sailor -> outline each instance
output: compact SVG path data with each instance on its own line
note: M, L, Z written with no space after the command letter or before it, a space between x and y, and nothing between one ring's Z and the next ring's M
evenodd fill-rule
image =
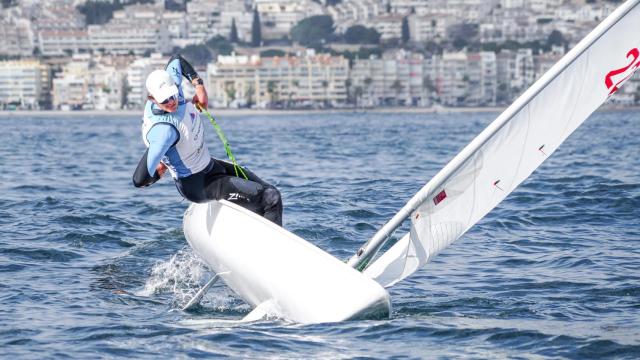
M136 187L145 187L157 182L168 169L180 194L190 201L197 203L224 199L242 206L282 226L282 201L279 191L273 186L260 179L250 171L243 168L248 179L236 176L234 165L211 157L204 139L204 125L195 106L196 103L206 110L208 101L207 93L202 80L194 69L181 55L177 54L170 59L166 69L153 71L146 79L146 87L149 94L144 111L142 127L142 137L147 148L134 172L133 182ZM195 86L195 96L191 99L185 99L182 83L184 77Z

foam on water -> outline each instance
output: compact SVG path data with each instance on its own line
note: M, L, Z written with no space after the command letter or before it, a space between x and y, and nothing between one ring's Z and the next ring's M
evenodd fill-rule
M167 292L171 293L174 297L175 302L179 304L186 303L189 299L195 295L207 271L206 266L189 248L183 248L173 255L168 260L162 261L158 261L151 269L151 273L144 286L145 287L135 294L139 296L150 296Z
M171 309L181 309L195 296L198 291L214 274L208 267L188 246L181 249L167 260L156 262L153 266L143 288L135 292L136 296L152 297L163 294L169 294L171 298ZM200 302L202 307L221 312L228 311L244 313L251 309L247 305L239 303L239 299L224 286L218 286L210 289Z

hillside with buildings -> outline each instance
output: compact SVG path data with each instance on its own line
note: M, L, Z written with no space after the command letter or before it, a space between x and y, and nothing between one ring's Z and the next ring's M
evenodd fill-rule
M236 108L339 108L396 106L419 107L474 107L507 105L547 70L618 5L617 1L539 0L347 0L337 1L287 0L248 0L240 1L206 0L55 1L3 0L0 16L0 109L85 109L108 110L139 108L146 99L144 81L148 73L164 66L173 52L180 52L195 65L206 82L212 106ZM638 105L640 101L640 83L636 77L612 98L612 102L622 105Z

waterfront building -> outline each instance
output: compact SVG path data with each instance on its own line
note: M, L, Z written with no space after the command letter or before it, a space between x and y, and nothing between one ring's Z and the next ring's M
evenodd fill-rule
M491 52L468 53L462 52L446 52L431 61L429 75L436 94L434 100L442 105L453 106L495 106L497 98L497 63L495 53Z
M515 50L502 50L496 55L497 67L498 98L500 103L507 103L516 97L530 86L536 78L536 73L534 63L533 50L526 48Z
M404 16L400 15L386 15L375 17L372 21L372 27L376 29L380 35L380 40L400 39L402 35L402 23Z
M17 61L4 61L0 62L0 108L4 109L9 108L34 109L39 109L45 107L48 100L50 88L50 69L47 65L35 60L21 60Z
M341 56L317 55L310 50L307 54L296 56L275 57L243 56L219 56L217 62L208 66L208 87L210 103L215 106L232 107L256 106L261 108L268 107L343 107L347 99L348 60Z
M358 24L369 26L369 19L382 15L386 13L386 2L382 0L357 0L355 1L344 1L332 6L327 7L326 11L333 18L337 32L344 33L348 27Z
M368 59L356 59L351 70L351 86L356 102L363 106L393 105L424 106L428 103L430 95L425 82L426 75L423 55L404 51L400 51L393 53L385 54L382 58L372 57Z
M125 95L125 73L122 69L122 63L128 60L122 58L106 57L94 57L88 54L76 54L71 60L53 80L53 105L55 109L72 110L78 109L101 110L116 110L122 108Z
M564 48L555 46L548 52L539 54L534 57L535 75L536 79L541 77L545 73L563 57L565 53Z
M147 92L145 84L147 76L153 71L159 69L163 69L167 64L169 57L155 52L148 57L136 59L135 61L131 62L126 71L126 107L136 108L145 104L147 97Z
M496 54L493 52L481 52L477 53L467 53L467 81L468 95L463 106L495 106L497 93L497 73Z
M467 55L463 52L445 52L438 61L436 71L437 76L435 80L437 91L437 98L441 104L451 106L459 106L464 104L470 90L467 85L468 75L466 75L467 65Z

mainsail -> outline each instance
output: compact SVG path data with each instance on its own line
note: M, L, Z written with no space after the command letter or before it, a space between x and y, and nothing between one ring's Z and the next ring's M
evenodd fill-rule
M574 130L580 125L626 81L640 66L640 38L638 34L640 19L640 0L629 0L618 8L537 81L439 172L371 239L348 261L350 265L361 270L384 286L390 286L412 274L463 234L495 207L551 155ZM367 267L375 255L392 233L407 217L411 217L411 230L385 253Z

